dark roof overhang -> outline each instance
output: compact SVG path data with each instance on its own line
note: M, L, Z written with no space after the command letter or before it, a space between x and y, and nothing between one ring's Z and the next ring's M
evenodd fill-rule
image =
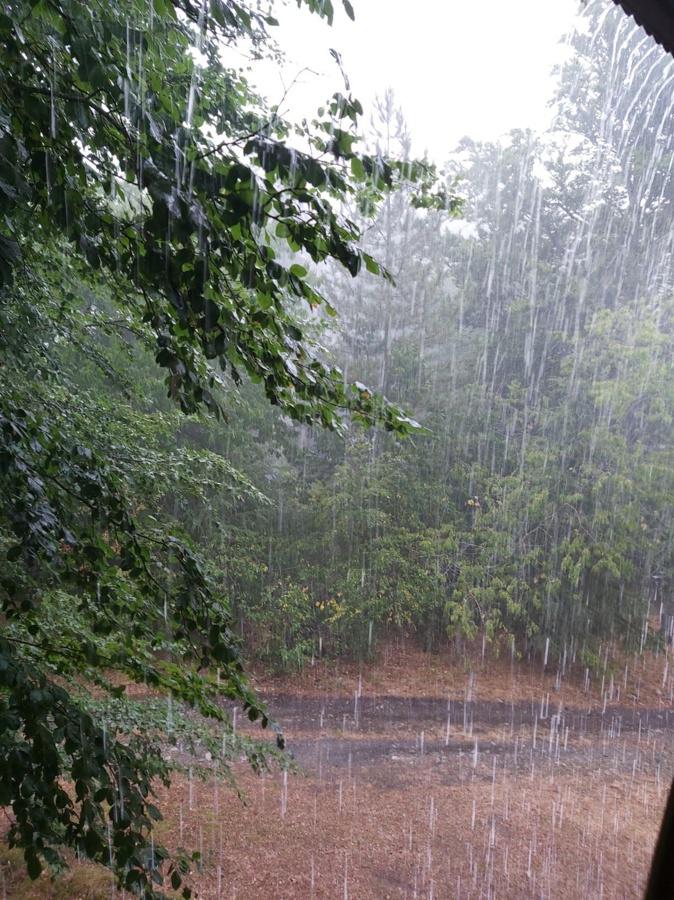
M674 0L613 0L619 5L650 35L670 54L674 55Z

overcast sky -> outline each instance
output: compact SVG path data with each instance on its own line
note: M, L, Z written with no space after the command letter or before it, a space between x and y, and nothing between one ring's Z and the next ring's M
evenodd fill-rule
M340 52L354 93L367 108L375 96L392 87L410 125L416 154L426 150L440 163L464 133L479 139L493 138L513 127L544 127L548 117L547 103L553 86L550 69L564 52L558 41L569 29L580 8L580 0L353 0L357 21L349 21L339 0L334 0L337 13L332 27L292 5L273 8L282 25L273 32L289 58L284 67L254 65L253 78L272 103L280 101L285 87L297 78L282 107L291 118L308 115L335 90L344 90L339 68L329 53L331 46ZM313 70L299 74L303 66Z

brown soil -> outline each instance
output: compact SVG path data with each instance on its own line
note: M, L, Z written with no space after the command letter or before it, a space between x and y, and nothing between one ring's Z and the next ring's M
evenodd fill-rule
M575 670L559 681L556 673L515 660L430 656L402 645L391 648L378 665L322 664L294 677L258 677L258 686L264 692L303 774L256 777L241 769L238 781L249 799L246 807L212 784L191 785L182 782L173 789L170 800L182 820L183 839L204 849L205 866L197 881L202 896L256 900L266 898L465 898L560 898L637 898L642 891L674 761L672 685L664 657L621 660L587 684L584 670Z
M660 703L671 705L674 698L674 665L671 654L637 654L626 656L609 644L600 656L607 661L599 672L591 672L578 663L569 665L558 680L557 665L544 667L538 657L531 662L513 657L505 649L496 657L478 645L468 646L460 656L450 649L435 653L425 653L411 642L401 639L384 648L378 659L370 664L339 660L326 660L305 668L302 672L274 677L261 670L253 675L259 690L275 693L290 693L303 696L325 693L351 696L359 688L366 694L426 697L461 698L468 687L471 674L473 688L481 700L514 701L540 700L542 694L549 693L568 706L627 704L656 706Z
M295 677L274 678L258 673L257 680L301 770L299 774L254 775L242 764L237 766L237 780L247 799L244 805L228 785L179 778L161 799L166 816L158 836L168 844L201 849L204 864L194 880L201 897L246 900L428 898L569 900L635 898L641 895L669 781L674 770L674 714L670 657L620 659L588 683L583 668L559 675L508 657L483 660L480 651L469 657L429 656L402 644L390 648L378 665L320 664ZM14 896L62 897L42 882L39 892ZM104 892L73 891L69 896L110 897L109 885Z

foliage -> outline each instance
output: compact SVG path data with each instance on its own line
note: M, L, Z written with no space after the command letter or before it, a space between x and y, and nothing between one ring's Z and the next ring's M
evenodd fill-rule
M160 896L162 883L189 896L184 880L190 861L153 843L151 828L159 813L150 801L154 779L169 780L171 766L163 757L165 730L90 702L91 685L121 701L126 681L134 680L226 727L225 699L241 704L250 719L268 725L267 714L246 682L227 589L235 581L222 559L204 554L223 545L222 520L265 500L262 492L230 462L213 418L225 421L238 404L230 392L246 378L263 386L265 398L297 422L342 430L348 418L405 435L418 427L385 398L347 379L315 345L298 305L332 316L335 310L315 287L311 269L332 259L354 277L361 269L390 278L360 245L360 225L343 213L347 200L371 210L395 181L412 180L421 206L456 205L451 195L435 191L432 166L357 151L358 100L336 93L311 123L293 127L252 93L240 71L223 65L221 49L243 43L254 56L276 52L269 31L277 23L271 15L235 0L85 3L80 0L21 0L4 5L0 17L0 322L2 389L0 400L0 527L2 628L0 638L0 802L12 809L9 844L22 848L31 878L62 863L63 845L112 868L121 886L145 897ZM331 22L332 3L303 0L304 6ZM265 763L259 747L247 754L257 766Z
M592 658L606 638L640 648L652 632L651 614L662 610L671 616L673 460L674 360L671 251L672 165L674 136L668 114L666 58L659 61L620 13L591 3L586 13L589 27L570 37L574 52L560 71L555 124L543 135L515 131L502 143L462 142L445 167L448 185L460 176L466 219L455 223L444 210L413 210L405 184L387 197L367 237L367 248L395 274L395 286L365 277L352 286L337 270L324 280L329 298L340 310L340 327L325 338L349 370L416 412L429 431L399 445L382 435L313 436L278 420L263 438L282 456L267 512L255 526L265 571L238 608L251 647L262 623L246 631L246 614L270 583L292 583L307 592L301 644L305 660L320 652L371 654L379 637L391 630L412 631L427 646L481 634L560 661ZM404 156L409 135L390 95L382 100L373 141ZM270 615L265 621L264 647L300 648L294 637Z
M59 863L64 845L111 867L120 884L145 897L159 896L161 881L181 890L190 859L153 844L152 783L171 776L176 741L226 774L231 750L260 768L277 757L267 744L234 741L223 700L237 703L265 725L269 719L244 677L243 656L294 670L324 653L370 655L387 632L412 632L428 648L481 635L559 661L595 658L607 637L641 648L671 587L674 419L671 216L674 137L667 114L667 71L631 33L619 11L585 10L590 27L571 36L572 54L560 69L555 126L543 135L517 131L495 144L463 140L442 171L410 159L410 135L390 93L379 103L371 136L358 134L359 103L335 94L311 122L293 126L253 95L241 72L224 65L221 47L238 42L254 57L274 52L272 15L231 0L93 3L53 0L6 4L0 17L0 347L0 530L2 627L0 637L0 797L15 817L9 840L23 849L31 874ZM122 688L130 680L146 685L154 700L131 701ZM307 9L332 20L331 3L303 0ZM457 221L456 182L465 197L465 220ZM425 429L402 414L412 407ZM384 425L366 433L350 423Z

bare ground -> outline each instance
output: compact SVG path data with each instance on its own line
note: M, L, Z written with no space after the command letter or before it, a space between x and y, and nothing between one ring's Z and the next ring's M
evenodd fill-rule
M392 648L379 666L320 666L296 679L259 679L303 775L253 777L243 770L238 777L250 804L245 807L210 784L196 786L183 783L172 791L185 836L204 849L205 869L198 883L204 897L259 898L535 898L635 898L641 895L669 781L674 771L674 710L669 662L662 657L622 659L602 678L587 679L582 668L563 677L514 660L455 659L424 655L406 647Z
M320 664L293 679L258 675L258 684L284 731L301 773L254 776L241 764L236 773L246 804L226 785L178 778L161 804L167 817L160 827L164 841L201 849L204 864L195 881L200 897L257 900L292 898L463 898L467 900L506 898L604 898L638 898L642 892L674 762L674 708L671 657L615 659L602 676L588 679L582 667L560 675L512 658L482 659L480 652L464 657L426 655L402 644L389 649L377 666ZM29 894L19 881L8 897L110 897L110 884L71 881L69 890L43 883Z

